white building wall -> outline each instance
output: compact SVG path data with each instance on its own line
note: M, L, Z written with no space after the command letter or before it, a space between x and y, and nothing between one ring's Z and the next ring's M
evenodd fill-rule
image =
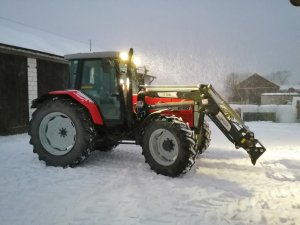
M29 112L29 121L31 118L32 114L35 109L31 109L31 102L38 97L37 80L37 62L35 58L27 58L28 72L28 94Z
M261 96L261 105L280 105L291 104L292 101L294 97L300 96L300 94L298 93L263 93Z
M232 108L241 112L241 116L243 119L243 113L250 112L262 113L267 112L274 112L276 115L276 122L287 123L293 123L297 122L297 115L296 100L300 98L300 97L294 97L293 99L293 103L290 105L241 105L231 104Z

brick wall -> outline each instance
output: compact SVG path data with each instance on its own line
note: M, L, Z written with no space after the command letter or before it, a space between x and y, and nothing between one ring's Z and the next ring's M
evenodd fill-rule
M300 100L298 100L296 104L297 112L297 118L299 121L300 117Z
M28 94L29 112L29 119L31 119L31 116L33 112L35 109L31 109L31 102L38 97L37 82L37 62L35 58L27 58L28 70Z

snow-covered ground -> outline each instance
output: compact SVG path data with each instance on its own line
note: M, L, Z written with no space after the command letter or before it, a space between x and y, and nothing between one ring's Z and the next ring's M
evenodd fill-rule
M209 225L216 224L224 225L228 224L249 225L266 224L270 225L281 224L293 225L300 224L300 124L287 124L260 122L247 123L268 150L258 161L254 168L244 150L236 150L232 144L211 124L212 130L212 142L208 151L197 160L196 164L188 174L178 178L170 178L155 174L144 161L140 147L132 145L120 145L112 152L94 152L91 157L78 167L64 169L45 166L32 151L32 147L28 143L29 139L26 134L4 137L0 137L0 224L7 225L23 224L40 225L67 224L71 225L88 224L120 224L124 225L135 224L205 224Z

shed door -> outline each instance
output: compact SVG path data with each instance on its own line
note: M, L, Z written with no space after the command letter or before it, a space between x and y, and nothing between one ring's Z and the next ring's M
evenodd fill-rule
M24 132L27 130L28 122L28 88L27 65L27 59L26 57L0 53L0 134L11 134L15 133Z
M68 64L62 63L53 62L39 59L37 61L37 69L38 91L38 96L40 96L47 93L51 91L62 90L66 89L67 85L68 77Z

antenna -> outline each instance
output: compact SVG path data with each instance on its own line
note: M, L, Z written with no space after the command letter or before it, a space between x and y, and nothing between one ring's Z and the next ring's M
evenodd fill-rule
M91 40L89 40L90 50L91 53Z

